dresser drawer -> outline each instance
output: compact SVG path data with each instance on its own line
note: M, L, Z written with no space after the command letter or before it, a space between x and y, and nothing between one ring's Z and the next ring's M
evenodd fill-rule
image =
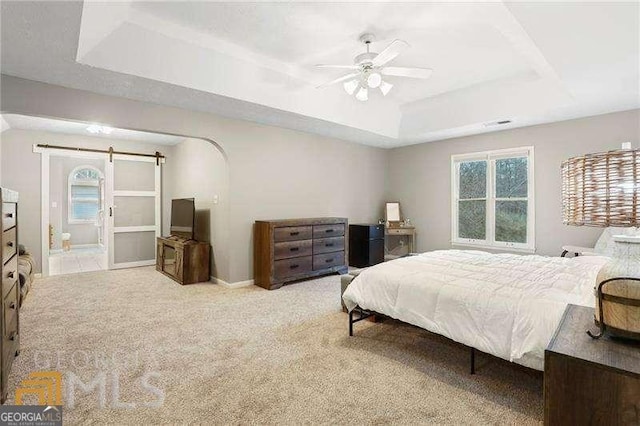
M306 273L312 271L312 256L306 256L290 259L278 260L274 262L274 275L276 279L281 279Z
M18 348L18 317L14 316L11 321L12 322L5 323L5 329L2 336L3 340L3 362L4 362L10 365L13 360L15 356L16 351Z
M274 241L277 242L299 240L306 240L312 238L312 226L298 226L296 227L280 227L274 228Z
M8 292L14 285L18 280L18 260L17 255L7 263L2 269L2 298L6 297Z
M8 229L16 225L16 203L2 203L2 225L3 231Z
M314 254L318 254L327 253L338 251L344 251L345 245L345 241L344 237L333 237L329 238L314 239L313 243L313 250Z
M336 266L343 266L345 263L345 256L344 251L339 251L341 252L337 252L315 255L313 257L313 270L320 270L330 268Z
M276 260L285 259L296 257L308 256L312 255L313 240L302 240L298 241L293 241L274 243L274 257Z
M17 247L16 228L11 229L3 232L2 241L2 255L3 263L7 262L17 251Z
M400 228L387 228L386 233L389 235L413 235L414 231L414 228L402 227Z
M11 324L16 319L17 315L18 304L17 297L17 283L14 283L10 290L4 299L4 323L5 327ZM7 329L4 329L5 336L8 336Z
M332 237L343 236L345 233L345 224L333 224L331 225L315 225L313 228L313 237L316 238Z

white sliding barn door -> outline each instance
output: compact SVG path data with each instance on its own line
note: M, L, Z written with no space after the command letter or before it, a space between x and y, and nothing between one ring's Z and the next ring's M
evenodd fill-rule
M156 252L156 237L161 236L161 163L156 165L156 158L113 154L113 161L108 163L107 170L107 195L108 199L106 213L109 223L109 269L115 269L151 265L155 264Z

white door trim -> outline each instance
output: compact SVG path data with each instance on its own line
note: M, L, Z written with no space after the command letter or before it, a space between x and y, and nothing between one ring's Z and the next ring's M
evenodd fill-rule
M41 154L41 260L42 264L41 266L42 276L46 277L49 276L49 256L50 246L49 242L50 234L50 216L49 212L50 198L50 159L48 151Z

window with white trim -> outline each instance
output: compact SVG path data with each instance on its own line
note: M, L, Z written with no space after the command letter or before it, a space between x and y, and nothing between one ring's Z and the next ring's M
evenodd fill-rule
M452 244L469 245L487 248L504 248L535 251L535 225L533 146L513 149L490 151L452 156Z
M68 181L68 223L92 223L96 221L101 202L101 196L100 181L103 177L102 172L96 168L91 166L78 166L69 174Z

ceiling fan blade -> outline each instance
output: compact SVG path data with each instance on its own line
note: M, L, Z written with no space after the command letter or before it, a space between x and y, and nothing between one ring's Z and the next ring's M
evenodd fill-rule
M358 72L354 73L351 73L340 77L336 79L316 87L319 88L323 88L331 85L349 80L359 76L361 74Z
M402 40L396 39L372 60L372 65L375 67L380 67L394 59L396 57L410 45Z
M429 78L432 74L433 70L429 68L398 67L384 67L380 72L384 75L425 79Z
M360 68L358 65L331 65L321 64L317 64L316 67L323 68L330 68L347 69L351 69L356 70Z

